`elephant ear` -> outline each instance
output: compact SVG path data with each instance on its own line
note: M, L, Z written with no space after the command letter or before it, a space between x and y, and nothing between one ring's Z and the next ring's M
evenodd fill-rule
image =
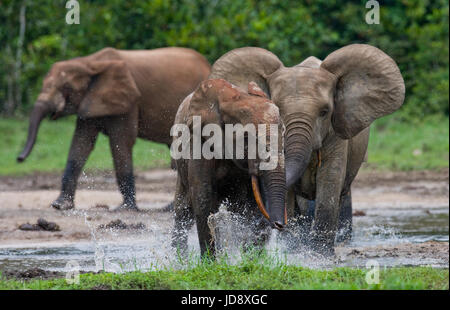
M124 61L120 60L101 60L97 61L92 61L87 64L91 77L91 82L86 94L80 104L78 115L86 118L126 114L131 108L140 95L140 93L133 78Z
M349 139L371 124L374 120L394 112L403 104L405 92L405 85L399 69L394 60L378 48L369 45L359 44L353 44L342 48L332 53L322 62L321 67L336 76L336 82L334 98L334 112L332 118L333 127L337 135L344 139Z
M284 66L277 56L265 49L254 47L245 47L232 50L222 56L213 65L209 79L223 79L243 89L247 89L248 82L254 81L270 98L270 92L267 79L275 72Z

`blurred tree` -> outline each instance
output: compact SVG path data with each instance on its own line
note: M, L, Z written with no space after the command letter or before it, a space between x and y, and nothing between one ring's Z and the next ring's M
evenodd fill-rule
M10 0L0 0L0 110L6 114L23 114L29 109L40 90L42 80L52 63L59 60L90 54L106 46L124 49L149 49L167 46L181 46L193 48L202 53L212 62L231 49L244 46L258 46L271 50L287 65L295 65L312 54L322 59L334 50L351 43L367 43L377 46L394 58L402 71L407 88L406 103L398 115L405 119L411 117L421 118L424 114L439 114L448 115L449 68L448 55L448 26L449 6L447 0L424 0L380 1L380 25L365 23L366 1L306 0L288 1L266 0L151 0L147 1L95 0L80 0L80 25L69 25L65 24L65 0L16 1Z

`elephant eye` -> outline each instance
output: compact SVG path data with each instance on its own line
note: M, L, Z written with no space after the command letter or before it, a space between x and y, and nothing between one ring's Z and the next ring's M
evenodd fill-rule
M328 108L324 108L326 109L322 109L319 114L320 117L325 117L328 113L329 109L328 111Z

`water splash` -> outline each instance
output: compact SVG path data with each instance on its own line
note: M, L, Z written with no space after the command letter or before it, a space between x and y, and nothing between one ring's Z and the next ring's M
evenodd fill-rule
M91 240L62 246L40 245L17 248L0 248L0 268L31 268L35 267L62 272L69 260L77 260L82 270L91 271L103 270L116 272L153 270L163 268L183 269L192 267L200 258L196 226L192 227L188 234L188 258L180 259L176 254L176 250L171 247L171 230L173 226L172 213L155 213L144 221L148 230L130 235L115 231L97 231L93 214L98 211L77 209L63 212L68 216L76 216L82 218L89 229ZM444 214L446 218L436 218L439 222L423 221L423 226L404 226L405 218L381 213L372 216L369 211L367 216L354 218L354 229L353 240L343 248L350 252L359 247L391 245L429 237L434 238L448 233L448 208L432 210L436 214ZM366 256L360 258L356 255L345 255L330 259L322 257L301 245L293 250L292 245L301 232L291 231L292 237L287 237L275 230L270 230L267 243L263 249L267 254L265 258L277 264L286 264L314 268L330 268L343 265L364 266ZM243 218L228 211L228 204L224 203L217 214L211 218L210 224L218 228L214 235L220 245L218 259L225 259L228 264L240 264L247 254L242 251L246 240L254 236L254 232ZM381 264L420 265L428 263L434 266L448 266L448 262L414 257L403 258L390 256L379 257ZM436 231L436 223L441 223L443 227ZM425 214L427 219L434 219L430 214ZM408 228L408 235L403 232L404 227ZM421 219L414 217L414 223ZM415 233L414 239L411 238L411 233ZM402 219L402 225L397 224Z

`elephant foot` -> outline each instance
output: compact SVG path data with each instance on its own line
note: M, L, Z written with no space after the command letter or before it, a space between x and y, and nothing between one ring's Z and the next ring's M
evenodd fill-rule
M137 206L136 204L127 203L123 203L112 211L115 211L113 212L130 211L138 212L140 211Z
M352 238L352 225L351 221L350 223L346 222L348 223L343 223L342 227L339 230L336 237L336 242L346 244L350 242Z
M335 256L334 242L329 242L323 238L317 237L313 236L310 240L309 244L307 246L314 252L326 258L330 258Z
M166 212L173 212L174 210L174 203L173 201L171 202L162 208L161 207L161 211Z
M337 235L336 240L337 243L347 244L351 241L352 237L352 232L351 230L347 230Z
M53 203L52 201L51 207L55 208L54 209L63 211L64 210L69 210L74 208L74 203L72 199L65 198L63 197L58 197Z
M331 258L335 256L335 251L334 247L325 246L323 245L321 246L313 245L312 249L315 253L320 255L326 258Z

